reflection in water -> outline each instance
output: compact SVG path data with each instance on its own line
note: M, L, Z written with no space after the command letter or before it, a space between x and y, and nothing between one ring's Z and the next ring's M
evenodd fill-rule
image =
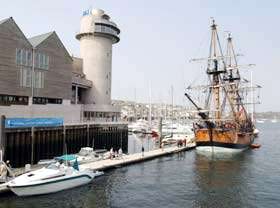
M280 185L280 153L279 149L280 143L280 128L278 124L259 127L261 135L257 142L262 144L262 148L255 150L249 150L230 158L220 157L206 157L197 153L195 150L172 155L125 167L106 172L104 176L96 179L88 185L57 193L44 196L21 198L15 196L11 194L0 196L0 208L61 208L103 208L107 207L126 208L137 207L146 208L155 207L159 208L164 207L172 208L185 207L265 207L279 207ZM144 145L146 150L156 147L154 140L150 137L149 141L146 137L138 138L134 136L129 136L129 153L141 152L141 146Z
M194 163L193 163L195 175L196 175L195 182L198 188L197 193L197 199L195 203L196 206L201 207L211 206L214 207L239 207L248 205L248 202L245 201L250 193L250 189L246 184L246 178L244 178L244 174L246 171L246 166L243 166L244 162L249 163L247 156L246 158L246 153L237 154L230 157L227 156L223 158L221 155L219 157L211 156L207 157L203 155L196 153Z
M17 197L11 193L7 195L2 196L0 204L0 207L7 208L7 207L12 208L24 208L22 207L31 208L58 208L63 207L67 208L67 207L71 208L78 207L104 207L104 205L108 204L108 200L106 192L106 187L99 185L105 183L106 183L106 177L102 178L97 178L94 183L72 189L52 194L38 196L32 197ZM92 194L93 190L97 193L94 195Z

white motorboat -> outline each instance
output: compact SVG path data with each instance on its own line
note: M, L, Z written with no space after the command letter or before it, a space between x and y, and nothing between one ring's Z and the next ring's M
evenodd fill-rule
M192 133L192 127L188 124L173 123L169 124L171 123L167 123L163 125L162 129L162 133L163 135L174 134L188 134Z
M277 123L279 121L275 118L273 119L271 119L271 123Z
M18 196L26 196L39 195L53 193L83 185L88 183L92 181L95 176L99 176L103 172L93 172L88 169L80 170L76 167L75 168L56 163L57 164L51 164L47 167L41 168L41 169L29 172L17 177L8 183L8 188Z
M185 141L183 142L189 143L193 142L194 138L194 134L172 134L174 135L169 135L163 138L162 141L163 144L172 144Z
M130 132L135 133L147 133L149 130L149 125L148 121L147 121L143 119L141 119L137 120L137 121L133 123L128 125L128 128Z
M102 151L104 152L99 151L99 152L94 151L94 149L90 147L82 147L80 151L76 154L73 154L63 155L59 157L54 157L56 158L52 159L41 160L37 163L41 165L46 165L57 162L57 161L64 160L67 158L68 161L70 161L70 164L73 164L77 158L78 163L81 164L97 161L102 160L103 158L103 154L106 150Z
M101 154L97 154L94 150L93 148L89 147L83 147L77 154L71 155L64 155L60 157L57 157L56 160L61 160L59 159L65 160L65 156L66 157L71 159L67 159L70 161L70 164L73 164L77 158L78 163L81 164L97 161L102 160L103 158Z

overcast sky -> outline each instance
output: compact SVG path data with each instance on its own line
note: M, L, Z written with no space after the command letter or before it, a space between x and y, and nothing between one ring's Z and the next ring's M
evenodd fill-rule
M280 80L279 66L280 36L279 24L280 20L280 1L235 0L229 1L218 0L214 1L198 0L193 1L183 0L143 0L139 1L127 0L81 0L77 1L61 0L50 0L46 1L36 0L18 0L6 1L2 0L0 10L0 20L12 16L28 38L29 37L55 30L70 53L79 56L79 42L75 39L75 35L79 28L80 19L83 11L91 7L104 9L119 26L121 30L121 41L113 47L113 67L112 72L113 76L112 95L114 99L134 100L136 90L136 101L149 101L149 83L152 82L152 89L153 101L170 102L170 86L174 86L175 103L181 104L186 101L183 96L185 87L199 79L204 75L202 65L189 63L189 59L197 57L206 56L208 51L210 34L209 29L210 17L214 17L217 22L221 40L226 39L225 31L232 31L236 51L245 55L240 59L241 63L254 63L254 81L263 86L261 93L262 104L257 107L257 111L280 111L280 94L279 90Z

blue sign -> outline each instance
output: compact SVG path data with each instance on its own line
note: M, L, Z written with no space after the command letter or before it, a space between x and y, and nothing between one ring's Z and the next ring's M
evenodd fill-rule
M18 128L35 127L52 127L63 126L63 118L7 118L5 121L5 128Z
M91 10L89 9L84 11L83 12L83 16L86 16L90 14L91 12Z

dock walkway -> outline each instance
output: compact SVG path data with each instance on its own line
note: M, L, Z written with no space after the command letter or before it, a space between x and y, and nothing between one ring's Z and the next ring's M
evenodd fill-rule
M161 149L151 150L153 151L144 152L144 156L142 156L142 152L129 155L125 155L119 158L109 159L97 161L80 165L81 169L86 168L93 170L106 170L114 168L116 168L124 166L131 164L142 162L159 157L168 155L193 149L196 147L195 143L190 143L185 146L181 147L173 146L169 147L165 147Z
M181 147L173 146L169 147L165 147L161 149L152 150L144 153L142 157L142 152L129 155L123 155L122 157L111 159L102 160L89 163L81 164L80 167L81 169L86 168L93 170L106 170L120 167L128 165L142 162L156 158L180 152L182 152L193 149L196 147L196 143L190 143L185 146ZM21 175L21 174L25 173L25 169L23 168L17 168L19 169L14 169L14 172L15 176ZM0 193L6 192L9 191L8 186L7 188L7 183L5 183L0 185ZM41 168L44 165L36 165L31 167L31 171Z

